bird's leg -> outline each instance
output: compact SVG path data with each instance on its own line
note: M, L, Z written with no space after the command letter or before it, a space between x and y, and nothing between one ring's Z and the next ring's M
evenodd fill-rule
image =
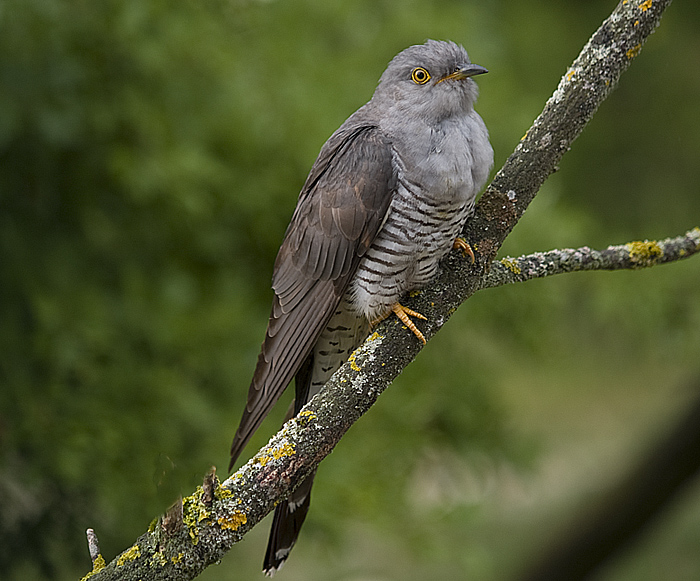
M475 262L475 256L473 251L470 245L465 239L461 237L457 237L453 244L453 249L461 250L464 256L469 256L473 265Z
M408 308L403 306L397 302L393 304L390 311L374 320L370 322L370 326L374 326L388 317L391 311L395 314L409 330L411 330L418 339L424 344L426 344L426 340L423 334L409 317L412 316L424 320L428 320L425 316Z

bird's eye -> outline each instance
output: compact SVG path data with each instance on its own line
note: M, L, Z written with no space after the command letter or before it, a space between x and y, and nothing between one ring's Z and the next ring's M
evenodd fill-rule
M411 78L413 82L419 85L423 85L429 81L431 77L427 70L421 67L417 67L412 70L411 74Z

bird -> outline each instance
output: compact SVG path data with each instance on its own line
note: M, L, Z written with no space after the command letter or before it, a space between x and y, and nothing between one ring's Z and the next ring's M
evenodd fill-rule
M331 136L322 147L299 194L298 201L274 264L272 280L274 295L269 322L248 393L247 402L230 450L230 471L248 441L294 377L295 397L287 418L299 412L368 335L373 325L394 313L423 344L426 339L413 320L426 318L398 302L406 293L423 287L437 274L439 262L452 248L461 248L475 257L460 233L473 212L476 196L484 185L494 162L486 124L473 108L479 91L473 77L489 71L471 62L465 48L453 42L431 40L404 49L388 63L370 100L351 115ZM314 473L308 476L286 500L277 504L263 567L264 573L271 577L284 564L297 538L309 508Z

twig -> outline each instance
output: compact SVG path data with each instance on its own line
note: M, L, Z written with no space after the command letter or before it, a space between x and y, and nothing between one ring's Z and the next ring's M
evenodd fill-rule
M576 249L561 249L521 256L517 258L506 257L493 262L487 276L482 279L481 289L490 288L564 273L595 270L617 270L645 268L676 261L687 258L700 251L700 228L695 228L684 235L659 241L639 241L616 246L610 246L604 250L599 251L584 247Z
M92 563L92 571L85 576L82 581L93 576L106 567L106 563L100 552L98 539L96 533L92 528L88 528L86 531L89 552Z
M92 528L87 528L86 533L90 557L93 564L93 566L100 555L99 543L97 536L95 532Z

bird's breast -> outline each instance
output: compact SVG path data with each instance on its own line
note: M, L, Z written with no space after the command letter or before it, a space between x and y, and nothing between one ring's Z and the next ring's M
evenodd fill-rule
M424 286L436 275L439 261L450 249L473 209L475 197L485 180L491 165L492 153L485 128L480 118L475 114L448 120L434 126L418 123L406 124L406 132L394 137L394 161L398 178L398 186L392 197L387 219L360 264L348 290L348 299L357 311L372 320L384 315L405 292Z

